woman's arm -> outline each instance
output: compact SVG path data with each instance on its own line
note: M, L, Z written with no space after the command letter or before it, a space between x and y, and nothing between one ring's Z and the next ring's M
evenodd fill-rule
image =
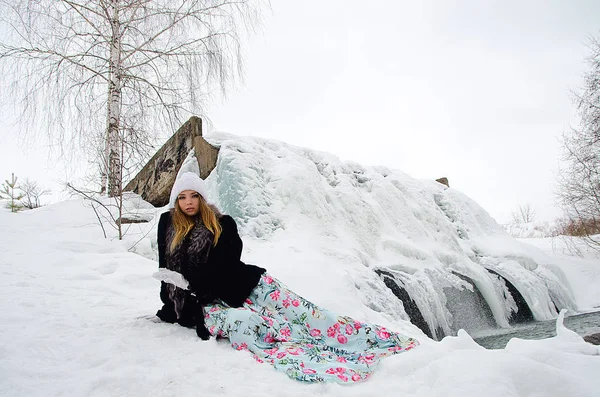
M168 226L170 222L171 215L169 211L165 213L161 214L158 225L157 232L157 236L159 263L159 268L166 268L165 251L166 253L166 235Z
M243 247L243 243L239 235L236 223L230 215L223 215L220 220L222 228L222 232L217 245L213 248L217 251L216 253L219 261L225 265L232 264L236 264L240 261Z
M156 314L162 321L173 323L178 320L175 312L173 302L170 300L168 288L167 284L163 281L161 281L161 287L160 296L163 306ZM166 250L166 233L168 225L170 221L170 213L169 212L161 214L159 221L157 233L157 238L159 258L159 268L166 268L165 254Z

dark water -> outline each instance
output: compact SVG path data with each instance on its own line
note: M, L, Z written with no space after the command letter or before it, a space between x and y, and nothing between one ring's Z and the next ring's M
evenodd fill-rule
M483 347L490 349L503 349L511 338L530 339L542 339L556 336L556 320L535 322L520 324L510 329L499 329L491 331L493 335L480 336L474 335L474 340ZM564 323L565 327L577 333L582 336L600 332L600 311L590 313L575 315L565 318Z

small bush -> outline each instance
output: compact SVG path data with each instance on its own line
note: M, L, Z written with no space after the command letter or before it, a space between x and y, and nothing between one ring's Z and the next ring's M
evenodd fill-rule
M600 220L596 219L573 219L563 218L556 221L556 231L558 235L562 235L578 237L586 237L594 235L600 234Z

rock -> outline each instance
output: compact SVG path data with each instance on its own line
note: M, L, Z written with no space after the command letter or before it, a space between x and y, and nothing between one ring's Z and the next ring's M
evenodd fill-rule
M436 179L436 182L440 183L448 187L449 187L449 182L447 178L445 177L441 177L443 178Z
M194 149L198 162L201 178L206 178L215 167L218 154L218 148L211 146L202 136L202 120L197 117L191 117L158 151L135 177L125 186L124 191L131 191L137 193L146 201L158 208L168 204L171 189L178 171L189 152Z
M600 345L600 333L597 333L589 335L583 337L583 338L585 341L594 345Z
M140 218L136 218L123 216L123 217L117 219L116 221L117 225L118 223L125 224L147 223L150 221L148 219Z

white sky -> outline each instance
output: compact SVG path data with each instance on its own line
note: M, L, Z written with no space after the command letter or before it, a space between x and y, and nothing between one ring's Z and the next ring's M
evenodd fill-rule
M553 190L559 155L558 137L575 121L570 91L581 85L588 50L585 44L588 36L600 34L600 1L582 1L376 1L306 0L299 2L271 0L272 11L266 11L262 34L254 37L246 48L246 83L222 101L208 106L207 112L216 130L275 139L328 152L367 165L384 165L420 178L448 177L451 186L462 191L477 201L499 222L508 221L512 210L520 203L530 202L541 219L551 220L560 213L554 206ZM63 177L57 169L46 172L46 150L40 146L24 151L17 143L13 132L4 121L0 134L4 155L0 157L0 178L10 177L11 170L21 177L29 177L54 188L51 181Z

